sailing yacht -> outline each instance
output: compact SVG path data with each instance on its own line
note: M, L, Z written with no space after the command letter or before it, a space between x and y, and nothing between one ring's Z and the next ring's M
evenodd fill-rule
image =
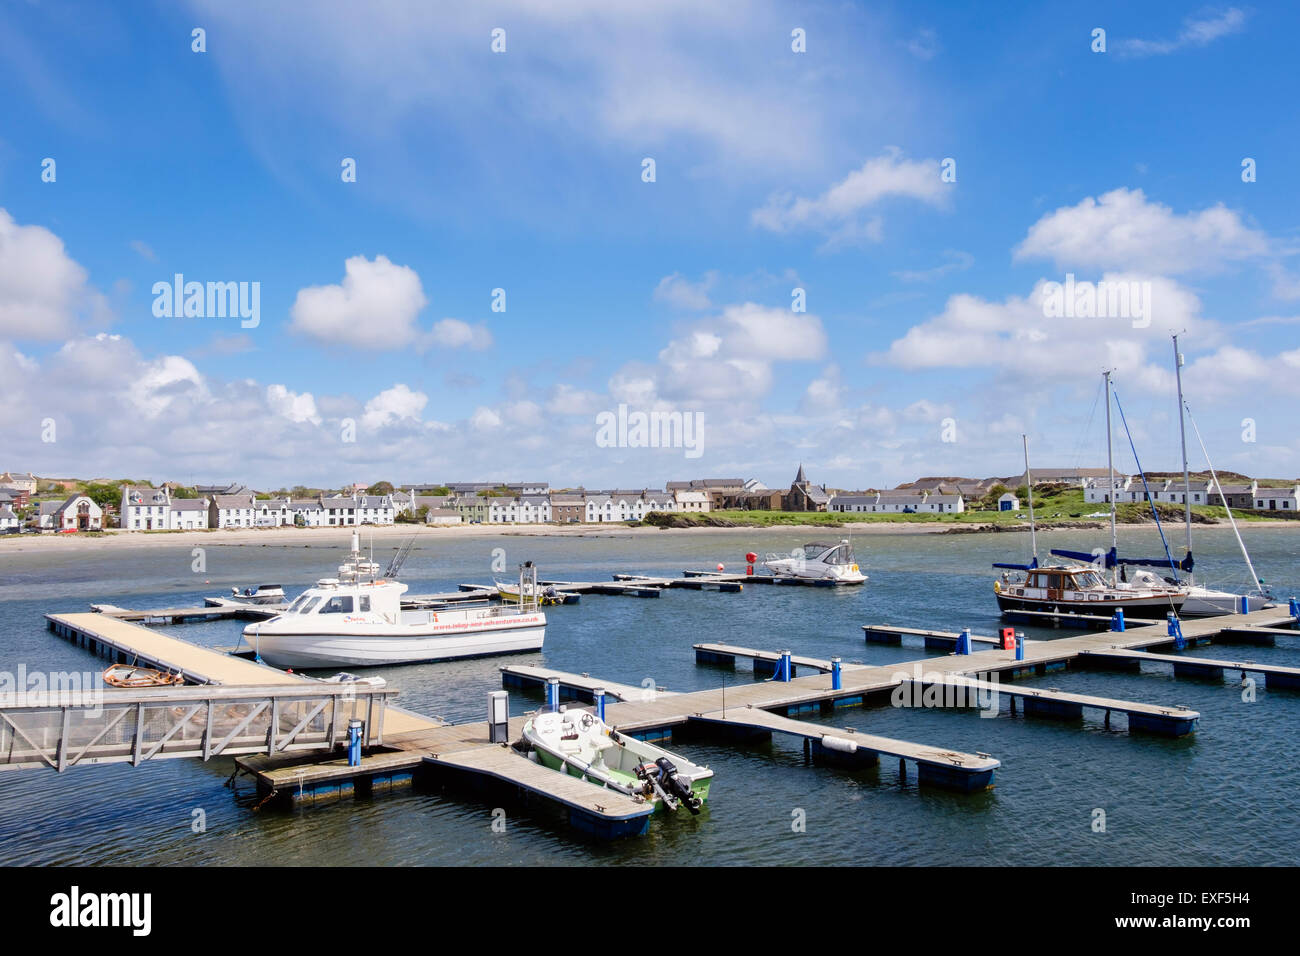
M1118 610L1122 610L1126 618L1138 620L1163 620L1169 612L1178 613L1185 599L1185 592L1167 586L1145 587L1123 582L1113 573L1109 580L1091 563L1039 565L1033 503L1033 482L1029 462L1027 436L1023 436L1031 538L1032 560L1027 564L993 563L1004 572L993 586L1000 611L1007 618L1026 617L1036 613L1065 617L1084 615L1100 626ZM1085 560L1091 556L1071 552L1051 551L1055 554ZM1111 512L1112 536L1115 532L1114 501L1112 493ZM1107 373L1108 431L1109 436L1109 373Z
M1186 541L1184 562L1189 594L1183 610L1184 616L1211 616L1234 613L1240 610L1242 598L1246 598L1247 610L1253 611L1275 606L1274 598L1260 585L1248 552L1237 529L1225 496L1219 487L1220 494L1252 580L1257 583L1256 588L1243 595L1195 584L1192 568L1192 500L1186 447L1185 412L1181 375L1184 358L1178 347L1178 334L1173 334L1173 341L1178 400L1180 416L1180 433L1183 469ZM1210 465L1214 486L1218 486L1217 476Z
M1184 479L1185 555L1175 563L1166 546L1166 557L1162 559L1118 558L1114 533L1114 503L1112 499L1112 550L1106 557L1107 567L1120 566L1122 574L1117 586L1128 589L1163 589L1186 593L1181 613L1185 617L1214 616L1239 612L1244 597L1249 612L1275 606L1274 598L1262 587L1220 487L1220 494L1252 580L1257 582L1257 587L1244 595L1216 589L1195 582L1193 570L1195 563L1192 550L1192 499L1186 449L1185 412L1181 375L1184 358L1178 347L1178 334L1173 337L1177 391L1180 413L1180 436ZM1140 570L1129 576L1125 566L1168 567L1172 576L1162 577L1152 571ZM1053 554L1087 560L1089 555L1066 551L1053 551ZM1213 480L1211 487L1218 487L1217 475L1209 464ZM1159 517L1152 502L1152 510L1159 528ZM1113 472L1110 499L1114 498ZM1186 580L1180 579L1179 571L1186 575Z

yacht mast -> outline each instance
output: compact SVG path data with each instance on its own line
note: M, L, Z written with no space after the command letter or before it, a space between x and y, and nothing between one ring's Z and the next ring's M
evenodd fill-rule
M1117 553L1116 501L1115 482L1113 463L1113 450L1111 416L1111 369L1103 373L1105 382L1106 420L1108 460L1110 514L1110 521L1112 541L1112 552ZM1113 577L1117 580L1117 571L1113 570Z
M1184 481L1186 551L1189 556L1192 550L1192 523L1191 518L1192 512L1189 471L1188 467L1183 396L1181 381L1181 370L1183 363L1183 357L1178 348L1178 335L1174 333L1172 337L1174 346L1177 393L1180 417L1180 435Z
M1025 471L1028 505L1031 533L1031 545L1033 553L1033 564L1037 566L1036 530L1035 526L1032 493L1032 476L1030 470L1027 446L1027 436L1022 433L1022 441L1024 449Z

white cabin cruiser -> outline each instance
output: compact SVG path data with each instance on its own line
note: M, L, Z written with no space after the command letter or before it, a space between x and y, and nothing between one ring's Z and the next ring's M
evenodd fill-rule
M339 568L339 577L322 579L297 598L284 612L268 620L248 625L242 633L260 659L279 668L321 668L379 666L535 651L543 647L546 617L532 600L512 607L483 603L418 610L402 610L401 599L408 586L390 579L401 564L397 558L381 578L376 564L361 557L355 532L350 560ZM525 567L532 573L534 592L536 571L530 563Z
M813 542L808 543L786 555L769 553L762 562L763 566L774 575L820 580L840 584L859 584L867 581L867 576L860 571L852 546L846 538L836 545Z
M231 604L250 605L280 605L285 603L285 596L282 586L278 584L261 584L254 587L248 587L241 589L232 586L230 598L209 598L205 600L206 606L227 606Z

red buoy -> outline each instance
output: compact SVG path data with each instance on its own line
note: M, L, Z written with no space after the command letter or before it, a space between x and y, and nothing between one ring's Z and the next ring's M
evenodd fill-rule
M720 572L724 570L724 566L721 562L717 566L717 570Z
M746 553L745 558L747 563L753 563L757 561L758 555L752 551Z

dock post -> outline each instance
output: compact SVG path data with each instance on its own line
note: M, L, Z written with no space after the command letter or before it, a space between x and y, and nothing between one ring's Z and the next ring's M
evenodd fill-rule
M837 657L831 658L832 672L832 690L838 690L842 689L842 667L841 658Z
M351 718L348 724L348 766L355 767L360 766L361 758L363 721L357 718Z
M488 707L489 741L493 743L508 743L509 731L509 712L508 693L504 691L493 691L488 694Z
M971 654L971 633L969 628L963 628L958 638L956 645L956 654L961 655L967 655Z
M1015 660L1020 661L1024 661L1024 645L1025 641L1023 633L1017 633L1016 637Z
M594 689L593 693L596 709L597 717L604 723L606 716L606 692L604 687Z
M1186 642L1182 634L1180 621L1174 612L1167 613L1167 630L1168 636L1174 638L1174 647L1178 650L1183 650L1186 646Z
M555 677L551 677L547 679L546 692L546 705L548 710L552 712L559 712L559 707L560 691L559 678Z
M775 678L777 681L790 682L792 675L792 663L791 659L792 653L789 649L780 651L780 659Z
M1239 595L1237 612L1244 615L1250 613L1249 608L1249 598L1245 595Z
M1290 598L1289 605L1290 614L1296 621L1300 622L1300 599L1294 596Z
M1126 628L1124 613L1122 608L1117 608L1112 617L1112 621L1110 630L1114 632L1124 632Z

